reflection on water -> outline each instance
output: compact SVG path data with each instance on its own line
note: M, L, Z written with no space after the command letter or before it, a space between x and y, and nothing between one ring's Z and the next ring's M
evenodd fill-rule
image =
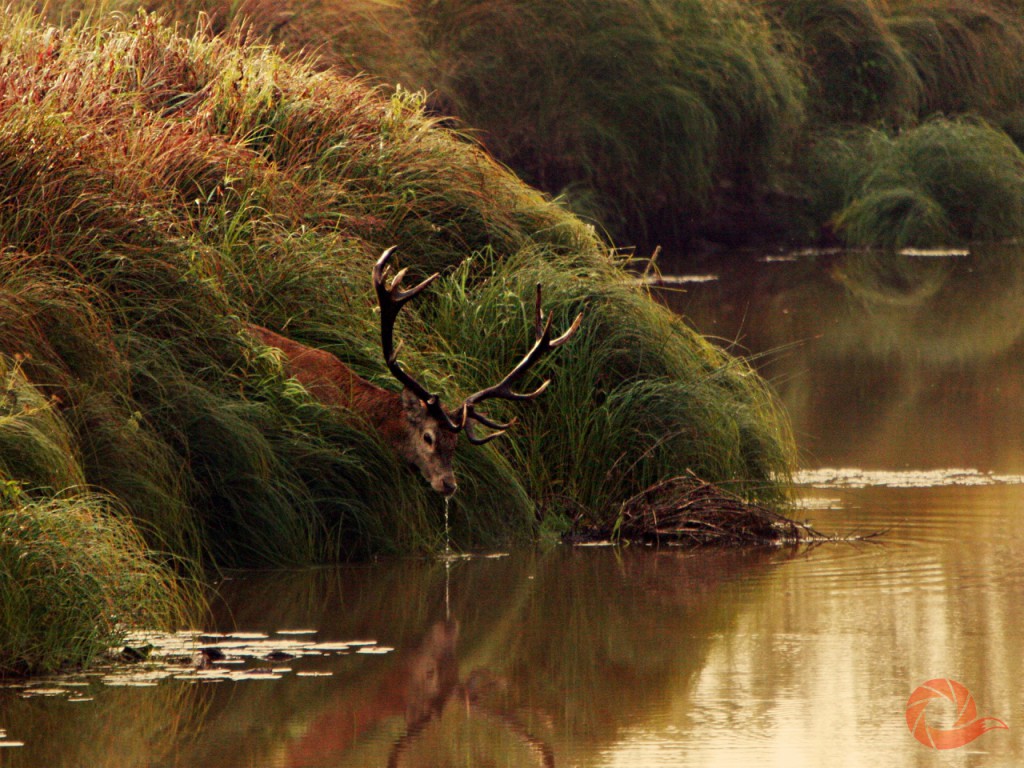
M293 640L305 650L286 662L265 662L276 674L165 677L145 687L109 686L92 677L40 682L33 690L64 690L50 697L0 687L0 742L24 742L24 747L0 747L0 766L95 766L314 767L339 766L771 766L1015 766L1024 764L1024 536L1018 521L1024 498L1019 366L1024 294L1011 254L966 259L879 264L864 256L738 266L670 298L702 327L757 351L784 348L762 359L792 411L809 458L802 511L819 530L889 530L883 541L786 550L686 552L643 548L565 548L443 562L412 560L234 578L219 585L215 619L207 629L268 634L316 629ZM1010 727L939 754L915 741L903 716L911 690L933 678L953 678L968 687L982 716L999 717ZM955 716L938 708L927 712L932 727L951 727ZM360 655L358 647L393 651Z
M447 571L441 563L415 561L246 578L224 583L218 629L239 628L271 634L282 628L315 626L321 644L362 638L395 648L390 654L312 654L286 662L292 672L277 680L197 683L171 679L143 689L89 684L89 701L21 696L15 689L0 693L3 728L26 746L2 754L3 766L384 766L503 765L526 766L738 766L766 760L789 766L852 765L932 765L935 756L911 738L902 714L910 690L926 680L945 675L965 682L983 714L1004 718L1011 729L987 735L964 751L989 765L1017 765L1024 754L1021 648L1016 630L1024 621L1023 537L1007 535L1011 516L1024 501L1022 486L950 486L933 489L824 489L813 493L851 493L847 509L820 513L819 525L882 527L912 518L893 529L884 545L825 546L804 550L692 553L646 549L567 549L458 561Z
M774 383L787 406L808 462L816 466L852 466L874 469L967 467L1004 473L1024 471L1024 408L1024 251L1006 247L979 251L969 258L922 258L856 253L785 262L738 261L720 271L720 280L659 294L668 304L689 317L698 329L762 355L761 366Z

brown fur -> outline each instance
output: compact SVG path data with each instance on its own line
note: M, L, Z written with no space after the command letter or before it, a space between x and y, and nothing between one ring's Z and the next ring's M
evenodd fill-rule
M363 416L377 429L384 439L406 462L417 467L434 490L449 495L458 488L451 465L458 435L445 429L428 413L424 404L407 389L399 394L374 385L361 378L331 353L304 345L258 325L246 324L246 331L266 345L279 350L284 354L286 372L300 382L312 396L325 405L347 409Z

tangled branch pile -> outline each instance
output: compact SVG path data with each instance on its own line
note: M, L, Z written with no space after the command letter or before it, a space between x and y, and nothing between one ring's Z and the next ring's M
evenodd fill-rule
M712 483L701 480L692 474L668 479L655 484L629 499L623 506L615 530L608 532L621 540L649 543L668 543L691 546L709 545L778 544L809 540L820 540L825 537L809 526L789 519L759 504L745 500Z

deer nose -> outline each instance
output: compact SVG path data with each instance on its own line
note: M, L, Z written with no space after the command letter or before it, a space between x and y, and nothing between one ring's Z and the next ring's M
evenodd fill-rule
M446 496L451 496L457 491L458 485L454 479L444 478L441 482L441 492Z

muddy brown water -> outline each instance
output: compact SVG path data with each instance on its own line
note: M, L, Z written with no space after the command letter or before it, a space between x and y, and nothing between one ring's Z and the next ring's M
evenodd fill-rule
M882 542L780 550L686 552L670 549L556 548L443 561L411 560L233 578L220 585L217 618L202 636L150 638L173 664L125 666L0 690L0 744L0 766L203 766L226 768L304 766L918 766L1024 766L1024 397L1024 254L1003 249L960 258L909 257L895 262L861 254L763 260L753 254L659 295L702 330L756 354L790 411L802 450L801 513L822 531L890 530ZM970 743L939 751L918 743L906 723L907 700L918 686L935 679L956 679L971 693L977 717L996 716L1009 728L986 731ZM953 705L938 697L924 708L928 727L955 731ZM196 670L188 657L197 646L218 647L226 654L209 669Z

